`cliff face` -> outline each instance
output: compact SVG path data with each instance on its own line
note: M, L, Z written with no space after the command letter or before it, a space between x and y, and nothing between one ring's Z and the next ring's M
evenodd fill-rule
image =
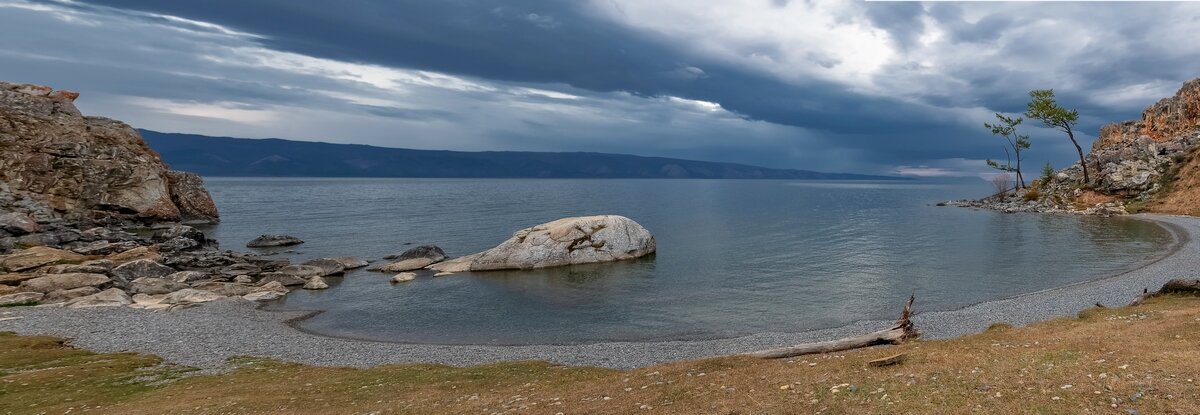
M41 223L67 222L82 225L187 221L192 222L216 222L218 216L216 208L199 177L189 173L172 172L129 125L107 118L83 116L72 103L79 94L41 86L0 82L0 213L24 214Z

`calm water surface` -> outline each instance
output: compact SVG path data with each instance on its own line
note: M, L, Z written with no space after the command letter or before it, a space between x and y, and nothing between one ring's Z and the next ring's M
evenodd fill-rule
M330 281L329 291L296 291L272 308L326 311L299 326L323 334L399 342L505 344L557 344L621 340L700 339L837 326L861 319L893 319L909 294L915 293L921 311L946 310L1112 274L1157 257L1173 241L1169 231L1145 221L1054 215L1009 214L932 206L937 201L987 194L987 184L692 180L307 179L205 179L221 211L222 223L210 231L226 249L243 249L244 243L261 233L287 233L308 241L291 252L277 254L297 262L317 257L350 255L372 260L424 243L438 244L454 257L493 247L519 229L566 216L619 213L639 222L657 236L658 254L636 261L531 271L472 273L437 278L424 274L411 284L391 285L389 275L359 271Z

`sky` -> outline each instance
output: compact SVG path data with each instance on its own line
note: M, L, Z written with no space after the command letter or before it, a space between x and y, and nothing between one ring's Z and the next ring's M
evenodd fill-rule
M479 150L592 151L745 163L770 167L931 177L975 176L988 171L983 159L1004 157L1002 141L981 126L996 113L1020 114L1031 89L1054 88L1062 104L1080 110L1080 136L1086 149L1103 123L1137 118L1145 107L1174 93L1185 80L1200 77L1200 43L1193 40L1200 23L1200 3L878 2L808 0L701 1L697 0L427 0L254 0L162 1L118 0L70 1L0 0L0 80L40 84L82 92L77 104L85 114L113 117L143 129L233 137L280 138L425 149ZM1033 171L1048 161L1061 168L1077 159L1066 136L1027 120L1021 131L1034 137L1025 164Z

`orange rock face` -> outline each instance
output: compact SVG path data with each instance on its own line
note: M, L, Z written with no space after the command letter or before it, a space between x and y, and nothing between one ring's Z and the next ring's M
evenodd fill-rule
M79 222L89 222L109 220L174 221L182 219L213 222L217 217L216 209L198 176L188 180L172 180L167 167L156 153L149 148L133 128L122 122L105 118L83 116L72 103L80 94L68 91L56 91L44 86L0 82L0 211L22 210L41 221L60 219ZM179 206L176 195L186 195L186 206Z
M1093 151L1112 146L1129 143L1143 136L1157 142L1169 142L1200 127L1200 79L1195 79L1185 83L1175 95L1161 100L1144 110L1141 120L1110 124L1101 128L1098 139L1093 145Z

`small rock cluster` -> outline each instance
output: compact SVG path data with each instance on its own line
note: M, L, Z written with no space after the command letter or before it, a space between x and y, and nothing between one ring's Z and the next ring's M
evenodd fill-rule
M0 305L43 304L74 308L121 306L150 309L173 309L225 298L239 298L251 301L267 301L281 298L292 289L328 289L327 277L343 275L346 270L367 266L365 261L349 257L314 259L301 264L292 264L287 260L253 254L218 250L215 243L198 230L188 225L173 224L157 230L149 237L112 229L83 231L89 235L104 235L108 237L57 246L35 246L0 257ZM103 244L119 246L124 249L112 251L96 249Z

